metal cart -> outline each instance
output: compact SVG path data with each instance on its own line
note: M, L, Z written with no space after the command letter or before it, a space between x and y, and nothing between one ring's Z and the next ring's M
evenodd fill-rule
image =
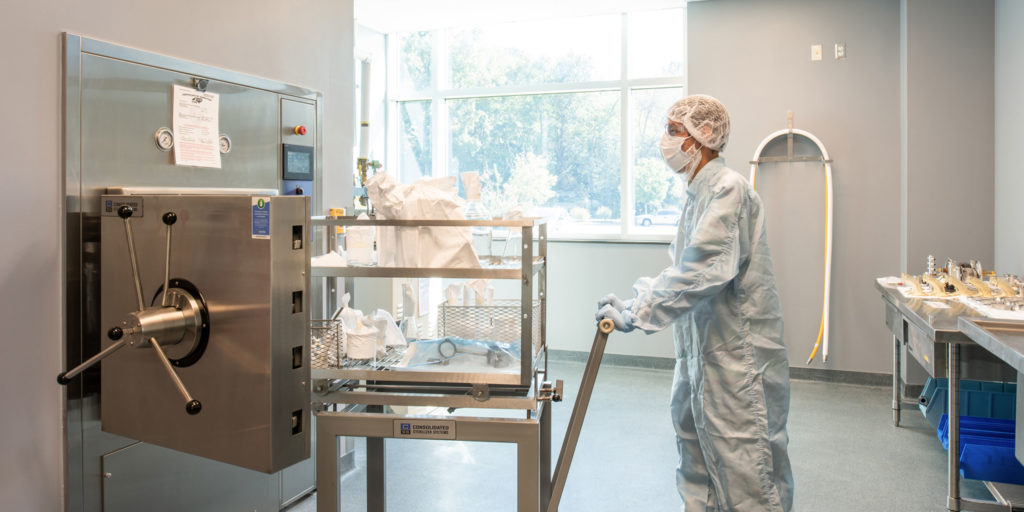
M453 371L421 371L399 365L400 357L393 356L365 361L343 361L338 368L312 368L313 402L323 404L347 404L340 412L321 411L315 416L318 455L317 478L319 512L337 511L340 502L339 473L334 457L339 436L367 437L367 511L382 512L386 509L385 439L394 438L503 442L517 444L517 511L556 510L611 325L605 323L597 333L554 476L551 470L551 402L561 399L561 382L550 382L547 369L547 347L545 342L547 227L543 219L467 221L429 220L358 220L354 218L313 219L312 225L327 227L329 247L333 247L334 226L368 226L401 229L437 228L468 229L479 225L510 229L510 240L522 240L520 264L469 268L362 267L312 267L312 276L327 278L330 291L336 289L336 279L387 278L515 279L521 282L519 321L519 365L516 371L475 372ZM384 413L386 406L420 406L456 409L505 409L511 414L501 418L452 415L430 416ZM515 231L521 232L521 238L512 236Z

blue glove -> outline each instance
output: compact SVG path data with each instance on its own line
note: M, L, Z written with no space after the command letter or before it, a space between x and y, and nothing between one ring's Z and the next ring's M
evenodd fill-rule
M633 317L629 310L617 311L613 305L609 304L602 306L596 315L597 323L606 318L613 321L615 329L624 332L631 332L634 328L632 321Z
M611 305L616 311L621 312L627 307L625 303L621 300L614 294L609 294L601 298L598 302L598 308L600 309L607 305Z

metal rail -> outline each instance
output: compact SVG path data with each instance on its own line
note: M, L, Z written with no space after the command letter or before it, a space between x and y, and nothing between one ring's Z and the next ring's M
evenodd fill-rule
M612 321L604 318L599 325L584 372L581 383L568 426L552 480L551 499L547 507L547 512L557 512L559 504L571 464L602 359L607 341L608 335L614 328Z
M311 220L311 225L316 226L384 226L407 227L462 227L483 226L506 227L533 227L548 223L546 218L503 219L469 220L421 219L409 220L388 219L359 219L349 216L328 219L321 216L313 216Z

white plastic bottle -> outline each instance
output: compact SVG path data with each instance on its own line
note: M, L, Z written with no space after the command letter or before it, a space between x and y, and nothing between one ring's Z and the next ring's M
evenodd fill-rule
M347 255L349 264L355 266L374 266L376 263L374 249L374 228L371 226L349 226L346 235ZM358 220L368 220L368 216L364 214L359 214Z

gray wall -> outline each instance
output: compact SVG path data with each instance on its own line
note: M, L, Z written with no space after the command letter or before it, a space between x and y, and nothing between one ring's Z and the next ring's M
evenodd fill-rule
M0 288L2 295L0 346L5 356L0 361L0 388L5 389L0 468L0 502L5 510L61 510L63 496L62 389L55 384L55 376L62 369L61 208L62 193L60 92L61 88L60 32L64 31L320 90L324 93L324 158L326 202L344 203L350 195L348 175L352 166L352 1L299 0L283 3L253 3L240 0L209 2L186 0L171 8L151 2L44 0L7 4L0 23L0 44L4 49L5 74L9 79L0 84L0 142L0 167L8 197L0 205L0 233L5 242L0 250Z
M872 279L899 271L899 80L899 10L897 1L822 2L809 0L749 1L717 0L689 4L689 88L692 93L708 93L721 99L730 110L733 131L725 156L728 165L746 174L753 151L765 136L786 126L786 110L794 111L795 125L819 137L833 158L834 226L832 273L830 358L825 368L885 373L891 370L887 348L892 344L883 327L881 304ZM768 230L783 307L791 366L804 366L817 335L820 317L824 242L824 179L821 166L776 164L761 166L757 184L768 210ZM848 58L839 61L831 56L835 42L846 42ZM810 58L811 44L823 44L824 60L813 62Z
M994 259L994 210L992 206L995 192L993 147L994 129L994 5L993 1L933 0L904 0L904 28L906 39L905 83L907 100L903 107L905 131L902 136L906 158L902 171L905 177L906 226L905 231L906 253L905 268L914 273L922 273L929 253L944 263L950 257L962 261L978 259L990 268Z
M998 107L995 112L995 268L1002 272L1024 274L1024 238L1020 224L1024 218L1024 174L1022 166L1021 142L1024 138L1024 99L1021 94L1021 85L1024 81L1024 33L1019 29L1024 22L1024 3L1017 0L997 0L995 4L995 103Z
M733 131L724 156L729 167L747 175L752 154L765 135L786 127L786 110L794 111L796 126L820 137L833 159L834 237L832 271L830 359L824 368L877 373L891 372L891 339L883 326L881 301L872 284L876 277L897 274L904 269L921 273L926 256L980 259L990 267L993 260L993 160L990 153L993 130L993 3L987 2L912 0L833 1L795 0L718 0L688 4L689 92L715 95L729 107ZM821 167L808 164L762 165L757 186L767 205L769 234L784 311L791 366L804 366L816 338L821 311L824 221L824 179ZM552 348L587 350L589 334L574 334L593 313L593 300L610 291L626 296L636 276L656 274L666 263L664 246L615 244L557 244L553 244L549 338ZM1008 180L1000 213L1005 212L1006 254L1021 263L1020 236L1009 236L1024 207L1011 199L1022 180L1006 157L999 179ZM649 338L637 333L611 336L609 353L671 357L671 336L664 332ZM1022 102L1010 97L1021 73L1019 35L1004 34L1004 99L1020 109ZM846 42L848 58L835 61L831 51L835 42ZM1013 127L1004 138L1019 134L1011 107L1002 122ZM1011 20L1020 21L1021 4L1007 1L999 9L1019 13ZM810 61L810 45L822 44L824 60ZM950 129L969 134L965 139L951 139ZM799 153L811 154L808 144L797 144ZM784 148L768 147L773 155Z
M558 350L589 351L594 338L596 305L598 299L610 292L624 298L632 297L632 285L639 276L654 276L671 263L666 244L554 242L549 245L547 338L550 348ZM623 334L617 332L609 336L606 352L612 354L674 358L671 329L648 336L638 332Z

